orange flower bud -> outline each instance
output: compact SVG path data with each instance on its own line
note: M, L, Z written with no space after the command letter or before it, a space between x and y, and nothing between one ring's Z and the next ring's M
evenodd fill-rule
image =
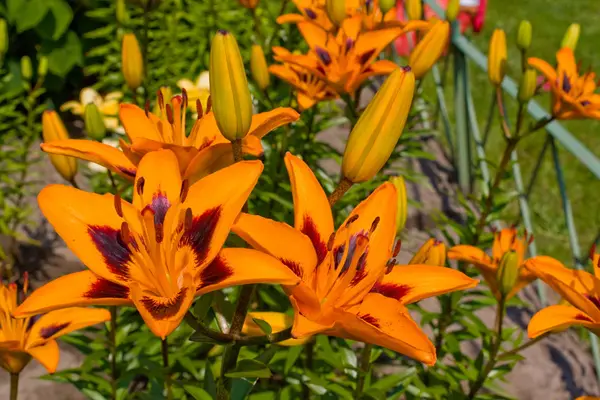
M261 90L265 90L269 85L270 78L267 63L262 47L258 45L253 45L251 49L250 62L250 69L254 80L258 86Z
M335 25L340 26L346 17L346 0L326 0L326 11L329 18Z
M398 202L397 219L396 230L398 236L404 228L406 223L407 217L407 202L406 185L403 177L398 176L390 178L390 182L396 187L398 198Z
M509 250L502 257L497 272L497 276L498 288L501 294L504 296L511 292L519 276L519 256L515 250Z
M420 20L422 17L422 5L421 0L406 0L405 5L407 15L410 20Z
M446 256L446 247L444 243L436 239L432 238L425 242L413 257L410 261L409 264L413 265L418 264L422 264L434 266L445 266Z
M496 86L500 85L506 72L507 55L506 38L505 32L501 29L496 29L494 32L490 41L488 60L488 76L491 82Z
M58 114L52 110L46 110L42 116L42 131L44 142L48 143L59 140L64 140L69 138L68 134L64 125ZM67 156L50 154L49 156L53 165L59 174L67 181L72 182L77 172L77 161L72 157Z
M125 80L128 86L131 90L135 90L140 87L144 76L144 69L142 53L135 35L131 33L123 35L122 48L122 72Z
M446 21L437 21L434 25L412 51L409 57L409 62L416 79L421 79L433 66L446 49L450 31L450 24Z

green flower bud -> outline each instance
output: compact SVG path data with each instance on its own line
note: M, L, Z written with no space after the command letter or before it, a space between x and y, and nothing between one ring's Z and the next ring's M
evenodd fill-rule
M575 51L578 41L580 33L580 25L575 23L570 25L566 32L564 36L561 44L561 48L567 47L574 51Z
M446 11L446 20L450 22L453 22L457 17L459 12L460 6L460 0L449 0L448 5Z
M387 13L389 11L395 6L396 2L396 0L380 0L379 2L379 6L381 10L383 13Z
M497 272L497 276L498 288L502 296L506 297L512 290L519 276L519 256L515 250L509 250L502 257Z
M403 177L399 176L390 178L390 182L396 187L398 198L396 234L399 235L404 228L406 223L407 217L407 202L406 185Z
M537 84L537 75L535 70L531 68L527 68L521 77L521 81L519 86L518 97L519 102L525 103L531 99L535 93L536 88Z
M85 106L84 113L84 118L85 128L89 137L95 140L100 141L105 137L106 133L106 127L103 119L103 115L98 108L95 103L90 103Z
M129 16L127 11L127 7L125 1L126 0L117 0L116 5L116 20L121 24L127 24L129 20Z
M48 71L48 58L44 56L41 56L39 60L37 73L40 78L45 77Z
M30 81L32 78L33 73L31 59L27 56L23 56L21 59L21 74L24 80Z
M524 51L528 50L531 44L532 36L532 27L531 23L527 20L522 20L519 26L517 38L517 45L520 50Z
M0 19L0 57L2 57L8 50L9 41L8 40L8 33L7 24L5 19Z

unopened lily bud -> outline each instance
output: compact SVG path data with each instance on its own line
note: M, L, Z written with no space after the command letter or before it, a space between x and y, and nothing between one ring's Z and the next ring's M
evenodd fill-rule
M573 22L568 28L564 36L561 44L561 48L567 47L574 51L576 49L580 33L580 25Z
M505 296L509 294L517 281L519 274L519 256L515 250L509 250L502 257L497 272L497 276L498 288L501 294Z
M380 0L379 2L379 6L381 10L384 14L391 10L396 4L396 0Z
M129 88L134 91L141 86L144 75L143 57L136 37L133 33L128 33L123 36L122 47L122 72L125 80Z
M343 157L342 166L342 172L344 177L353 183L364 182L375 176L388 160L402 133L411 105L414 93L415 78L409 66L394 70L387 78L358 120L349 137Z
M210 92L213 113L220 131L228 140L233 141L244 138L249 131L252 119L252 100L249 89L242 59L236 40L229 31L219 30L213 38L210 55Z
M45 77L48 71L48 58L44 56L41 56L39 60L38 67L37 71L38 77L42 78Z
M262 47L258 45L253 45L251 49L250 62L250 67L253 79L261 90L265 90L269 86L270 76L268 70L267 62L263 51Z
M425 242L409 262L410 265L423 264L433 266L445 266L446 258L446 247L444 243L436 239L432 238Z
M420 79L429 71L442 55L447 46L450 30L450 24L446 21L437 21L434 25L425 35L422 40L418 43L409 56L409 64L414 74L416 79Z
M243 7L247 8L252 9L256 8L259 2L259 0L239 0L239 2Z
M42 134L45 143L48 143L59 140L65 140L69 138L65 126L57 113L52 110L46 110L42 116ZM72 157L60 155L49 154L50 159L57 172L67 181L72 182L77 172L77 161Z
M9 43L7 23L5 19L1 18L0 19L0 58L2 58L4 54L8 51L8 47Z
M422 4L421 0L406 0L405 5L407 15L410 20L420 20L422 17Z
M519 26L517 38L517 45L520 50L524 51L528 50L531 44L532 38L532 27L531 23L527 20L522 20Z
M403 177L399 176L390 178L390 181L396 188L398 199L397 219L396 228L397 235L399 235L404 228L406 223L407 217L407 202L406 185Z
M31 80L33 75L31 59L27 56L23 56L21 59L21 74L24 80L30 81Z
M346 17L346 0L326 0L326 11L329 18L335 25L340 26Z
M460 8L460 0L449 0L446 11L446 20L450 22L453 22L457 18Z
M122 24L122 25L127 23L129 19L127 8L125 0L117 0L116 3L116 19L118 23Z
M106 136L106 127L104 121L103 116L99 109L95 103L89 103L85 106L84 113L84 118L85 128L87 133L89 137L95 140L100 141Z
M500 85L506 72L507 55L506 38L505 32L501 29L496 29L494 32L490 41L488 60L488 76L490 81L496 86Z
M537 84L537 75L535 70L531 68L527 68L521 77L521 80L519 88L518 97L519 102L525 103L531 99L534 95L536 90Z

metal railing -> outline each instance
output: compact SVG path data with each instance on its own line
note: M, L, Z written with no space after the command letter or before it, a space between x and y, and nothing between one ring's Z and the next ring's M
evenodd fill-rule
M487 74L487 57L463 35L455 21L451 39L452 48L454 85L453 89L454 111L454 124L451 124L450 116L446 107L443 77L437 65L433 68L432 75L435 83L439 114L443 123L442 129L449 144L457 174L459 186L464 193L471 193L475 168L479 168L477 176L482 182L482 190L485 195L489 189L490 181L485 146L490 128L495 105L493 102L482 137L470 87L469 72L470 63ZM550 149L569 239L570 251L576 268L580 269L584 265L580 242L567 189L562 166L559 156L559 146L568 152L588 169L596 178L600 179L600 160L586 147L558 122L554 121L545 126L546 137L526 186L525 186L516 150L512 154L512 173L517 193L522 223L529 233L535 233L528 200L546 152ZM537 122L551 117L536 100L529 100L525 110ZM501 85L503 93L516 100L518 92L518 84L506 75ZM590 332L589 335L598 378L600 381L600 354L597 337ZM445 13L434 0L424 0L441 18L445 17ZM537 285L538 294L543 305L548 305L543 284L539 279ZM529 256L538 255L535 239L528 248ZM474 162L471 150L474 146L476 158Z

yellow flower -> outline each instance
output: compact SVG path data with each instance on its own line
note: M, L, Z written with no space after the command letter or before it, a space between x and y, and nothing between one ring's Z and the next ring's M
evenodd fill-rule
M69 101L63 104L60 108L61 111L69 111L73 114L82 116L85 110L85 106L90 103L94 103L102 114L104 118L104 123L107 129L115 132L120 126L118 117L119 107L119 102L123 96L123 92L111 92L103 97L97 91L87 86L80 91L79 101Z
M385 81L360 117L358 121L350 134L343 157L342 166L342 173L345 178L355 183L369 180L384 166L395 147L401 135L411 107L414 92L415 80L409 66L395 70Z
M600 94L596 93L596 74L590 71L580 76L578 70L572 48L564 47L557 52L556 56L558 65L555 69L545 61L537 58L528 58L529 65L538 70L546 79L551 88L552 96L552 115L557 119L578 119L585 118L600 119Z
M122 54L121 65L124 78L129 88L134 91L139 87L140 87L144 77L144 67L142 55L136 36L132 33L128 33L123 36L122 47Z
M501 29L496 29L492 35L489 46L488 65L488 76L491 82L496 86L500 85L506 72L507 55L506 38L505 32Z
M207 110L208 102L210 95L210 78L209 71L202 71L198 76L194 82L187 78L181 79L177 82L177 86L181 89L185 89L187 93L190 108L196 110L196 100L200 100L203 110ZM163 95L165 99L171 98L171 96Z
M46 110L42 116L42 126L44 143L48 144L65 140L68 140L68 134L64 125L58 114L52 110ZM61 155L50 155L50 160L57 171L67 182L73 182L75 176L77 172L77 161L72 157Z

